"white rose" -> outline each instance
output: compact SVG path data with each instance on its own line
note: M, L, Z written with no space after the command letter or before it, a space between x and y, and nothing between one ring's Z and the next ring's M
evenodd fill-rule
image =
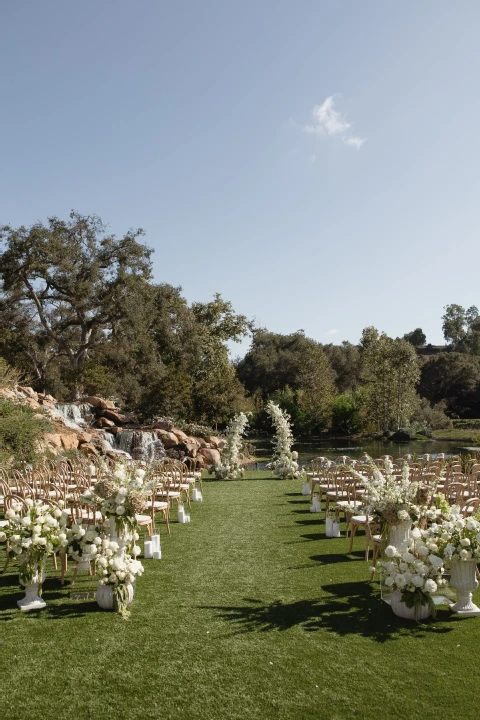
M385 555L388 557L393 557L396 555L397 551L395 546L391 545L390 545L386 547L385 551Z
M405 563L410 563L414 562L415 558L413 554L407 551L402 554L402 558Z
M419 528L416 527L411 530L411 537L415 539L416 540L421 538L422 536L422 534Z
M30 517L28 515L24 517L23 517L21 522L22 526L27 527L31 526L32 522Z
M34 503L32 499L31 498L27 498L25 501L25 502L29 508L30 506L30 508L34 506Z
M422 577L418 575L414 575L416 576L413 576L411 581L415 587L423 587L424 583L424 581Z
M133 548L133 555L136 556L140 554L141 552L141 548L137 545L136 544Z
M39 537L37 538L36 539L36 544L40 545L41 546L46 546L47 542L47 539L43 537Z
M433 567L437 568L437 569L442 567L443 565L443 559L435 555L431 554L428 559Z
M465 549L464 549L459 552L459 555L462 560L466 560L471 559L471 553Z
M124 505L118 505L116 509L116 514L120 516L121 515L125 514L125 509Z
M111 573L109 577L108 578L108 582L111 583L116 583L117 581L117 576L115 573Z
M0 532L0 542L4 542L6 539L6 534L4 532Z
M469 539L467 538L462 538L460 541L460 545L463 547L470 547L471 543Z
M135 476L140 479L142 479L144 478L146 473L144 469L138 468L135 473Z
M99 557L97 561L97 565L102 568L105 568L107 565L107 559L103 557Z
M435 583L435 581L431 579L426 579L424 588L425 592L432 593L436 592L437 588L437 583Z
M11 508L5 512L5 518L10 520L15 518L15 513L13 509Z
M395 583L398 588L401 589L405 586L406 583L405 578L403 574L398 573L395 577Z
M102 539L98 536L94 538L93 542L96 546L100 546L102 543Z

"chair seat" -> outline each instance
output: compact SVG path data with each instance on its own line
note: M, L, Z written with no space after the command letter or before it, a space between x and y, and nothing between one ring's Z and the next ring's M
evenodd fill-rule
M0 522L0 527L7 527L9 525L9 521L7 520L3 520L1 521Z
M373 518L372 517L368 517L365 515L355 515L357 516L352 516L351 521L354 524L360 525L363 524L368 524L373 522Z
M327 491L326 495L330 498L334 498L348 497L349 495L348 491L341 490L343 491Z
M342 507L346 507L353 506L356 508L362 507L360 506L362 505L361 501L354 500L350 501L346 500L341 500L336 503L337 506Z
M151 516L139 514L135 516L136 521L141 525L142 524L151 524L152 522L152 518L150 517Z
M372 539L375 544L380 544L382 539L382 536L377 534L372 536Z
M168 509L168 502L162 501L153 501L153 506L155 510L163 510ZM152 501L148 501L147 503L147 507L152 508Z

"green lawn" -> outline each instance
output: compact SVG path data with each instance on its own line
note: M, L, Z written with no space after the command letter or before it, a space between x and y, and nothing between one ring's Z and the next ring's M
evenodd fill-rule
M224 720L313 719L471 719L476 718L480 619L457 619L445 608L426 627L399 620L379 598L376 585L368 583L369 569L363 558L364 537L357 538L352 556L347 554L348 540L324 538L321 516L308 513L309 499L300 495L301 481L273 481L264 471L242 481L204 482L204 503L192 505L190 525L172 524L171 538L162 530L163 561L145 561L146 573L139 579L130 621L100 610L92 600L70 600L71 586L61 586L51 566L43 594L48 608L36 614L21 614L15 603L22 595L12 563L10 572L0 578L0 716L1 720L166 719ZM94 582L84 573L74 586L76 592L94 589Z

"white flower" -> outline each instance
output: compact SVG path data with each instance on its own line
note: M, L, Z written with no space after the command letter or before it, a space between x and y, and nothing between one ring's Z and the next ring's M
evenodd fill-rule
M109 549L114 552L118 551L119 548L119 544L115 541L109 541Z
M464 549L459 552L459 555L462 560L466 560L471 559L471 553L465 549Z
M414 575L416 576L413 576L411 581L415 586L416 587L423 587L424 583L424 581L422 577L418 575Z
M395 578L394 577L390 575L385 579L384 584L389 587L393 585L395 580Z
M406 582L404 575L400 573L398 573L395 577L395 584L397 588L401 589L405 586Z
M424 588L425 592L429 593L433 593L436 592L437 588L437 584L434 580L430 579L426 579L425 582Z
M144 479L146 473L144 469L138 468L135 472L135 476L138 478L143 480L143 477Z
M133 555L136 556L140 554L141 552L141 548L137 545L136 544L133 548Z
M469 539L467 538L462 538L460 541L460 545L463 547L470 547L471 543Z
M125 514L125 506L123 505L118 505L116 509L116 514L120 516L121 515Z
M15 513L13 509L11 508L9 508L5 513L5 518L10 520L15 518Z
M443 559L435 555L431 554L428 558L432 566L437 569L441 568L443 565Z
M100 546L102 543L102 539L98 536L94 538L93 542L96 546Z
M6 536L5 532L1 532L0 530L0 542L4 542L6 540Z
M31 526L32 522L30 516L26 515L28 516L23 517L21 523L24 527L28 527Z
M117 581L117 577L115 573L111 573L109 577L108 578L108 582L111 583L116 583Z
M105 557L99 557L97 561L97 565L102 568L104 568L108 565L107 560Z
M420 539L422 536L422 534L419 528L417 527L416 527L411 530L411 537L416 540Z
M408 551L407 551L402 554L402 558L405 563L410 563L414 562L415 558L415 556L411 553Z
M385 555L388 557L394 557L397 553L396 547L392 545L390 545L386 547L385 551Z

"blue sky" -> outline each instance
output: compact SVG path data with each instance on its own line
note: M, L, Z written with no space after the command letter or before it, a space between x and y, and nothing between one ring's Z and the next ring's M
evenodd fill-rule
M0 222L18 226L56 215L65 218L73 207L84 214L98 213L118 235L130 227L143 227L154 254L154 279L182 286L188 301L210 299L215 291L232 301L235 309L275 332L289 333L301 328L320 342L358 341L363 327L373 325L395 337L421 325L432 343L442 342L441 317L445 304L479 305L480 98L478 94L480 2L427 0L421 2L269 0L215 1L107 0L72 3L57 0L10 2L1 2Z

